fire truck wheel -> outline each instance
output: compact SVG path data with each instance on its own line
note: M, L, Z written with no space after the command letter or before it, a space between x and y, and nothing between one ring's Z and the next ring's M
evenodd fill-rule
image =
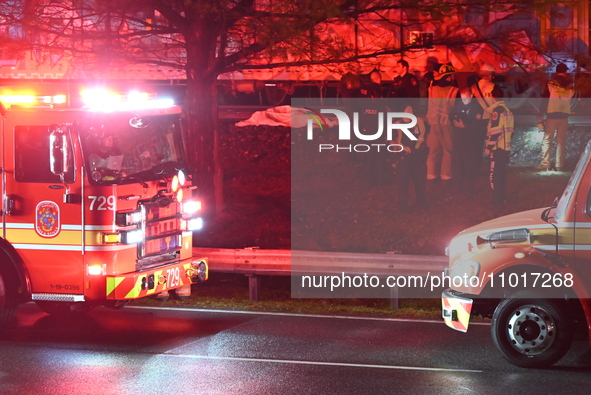
M516 366L527 368L540 368L552 365L564 356L572 341L572 327L562 314L557 300L539 299L529 296L525 293L518 293L512 298L503 300L497 307L493 315L491 328L493 341L503 357Z
M6 277L5 275L5 271L0 268L0 331L6 328L13 322L16 305L16 296L15 292L5 281Z
M34 301L40 309L46 313L52 315L66 315L74 313L84 313L90 311L93 307L85 303L73 303L63 302L41 301Z

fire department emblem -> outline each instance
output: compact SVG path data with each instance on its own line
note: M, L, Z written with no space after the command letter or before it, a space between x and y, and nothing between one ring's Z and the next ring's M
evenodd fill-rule
M57 236L60 231L60 219L59 208L57 204L51 201L41 201L36 208L36 231L40 236L47 237L52 237Z

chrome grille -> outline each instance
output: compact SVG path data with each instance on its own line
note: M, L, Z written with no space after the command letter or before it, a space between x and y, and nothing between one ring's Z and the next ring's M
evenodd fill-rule
M140 260L138 264L146 257L153 257L145 262L149 262L160 261L159 256L167 262L175 258L182 247L182 240L180 203L173 201L166 201L168 205L162 205L162 199L155 202L144 202L140 203L140 208L144 219L141 225L144 237L138 248L138 256Z

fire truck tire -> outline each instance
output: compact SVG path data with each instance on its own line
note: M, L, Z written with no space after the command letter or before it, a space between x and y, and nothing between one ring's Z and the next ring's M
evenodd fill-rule
M10 326L14 319L14 314L16 306L16 290L12 289L8 280L7 282L7 271L0 267L0 332Z
M560 301L531 297L524 293L519 293L514 297L501 301L493 314L491 327L492 337L496 347L506 360L517 366L527 368L541 368L549 366L561 359L567 352L572 341L572 326L560 311Z
M61 316L70 314L75 313L84 313L90 311L93 307L85 303L73 303L63 302L41 301L35 301L38 307L47 314Z

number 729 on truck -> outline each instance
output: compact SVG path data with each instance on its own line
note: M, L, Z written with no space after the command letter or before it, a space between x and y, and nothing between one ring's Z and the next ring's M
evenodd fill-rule
M194 199L196 187L188 176L181 124L181 108L164 99L151 100L142 95L107 94L103 91L87 92L87 105L78 109L69 108L65 95L2 95L0 140L1 192L0 283L0 326L8 323L17 304L32 300L47 312L64 312L101 305L119 307L135 299L169 292L190 290L190 285L208 278L207 258L192 256L192 234L203 226L201 201Z

